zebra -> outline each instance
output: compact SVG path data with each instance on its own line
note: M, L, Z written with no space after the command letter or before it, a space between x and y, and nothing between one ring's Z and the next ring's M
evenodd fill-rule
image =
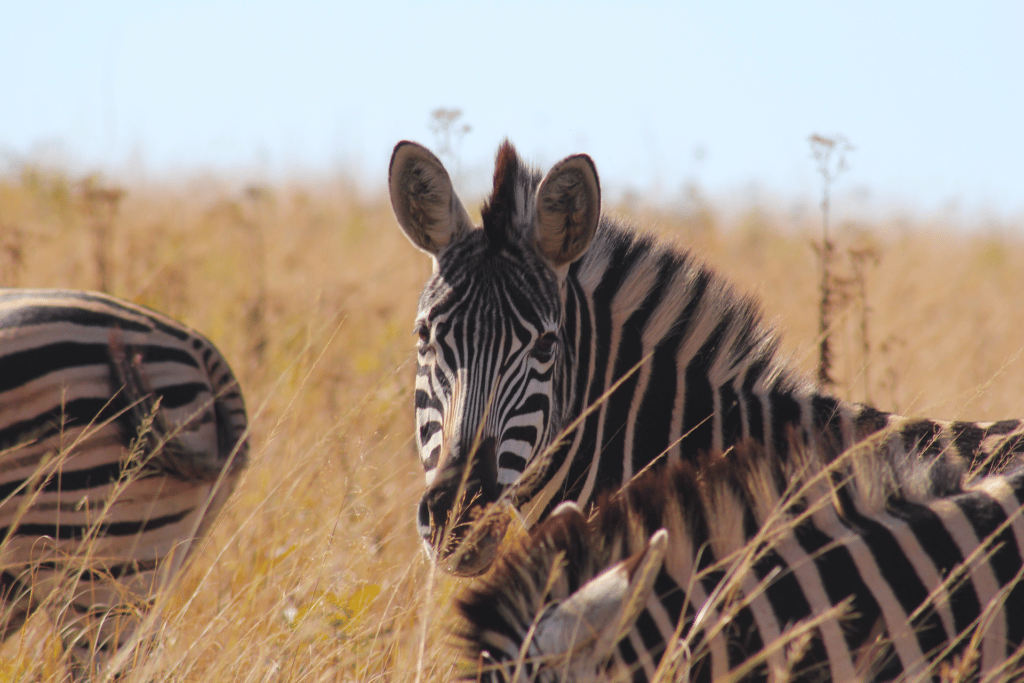
M494 571L458 598L464 678L492 683L538 681L824 681L1019 680L1024 674L1024 516L1024 466L975 479L963 489L940 498L914 488L923 462L904 462L899 468L851 451L828 463L793 448L785 465L754 444L743 443L728 452L648 472L602 500L591 519L574 503L562 503L520 546L501 556Z
M416 443L428 484L418 506L417 523L429 554L457 574L474 575L487 569L509 524L518 515L529 528L567 500L588 509L602 492L616 489L647 468L693 460L699 452L722 451L740 440L755 440L783 459L789 451L788 429L798 427L805 442L836 454L871 435L886 434L875 445L894 460L913 452L931 464L925 475L935 494L956 490L964 478L1002 470L1024 452L1024 426L1020 420L979 423L908 418L837 398L797 373L779 351L778 337L753 297L744 295L693 254L601 216L599 179L591 157L576 154L560 161L543 177L525 165L507 139L498 150L491 194L482 209L482 229L474 226L436 155L408 140L396 144L389 167L389 192L396 219L411 243L432 257L433 270L420 296L415 326L418 366L415 382Z
M38 609L47 609L60 629L76 677L87 677L112 664L115 651L129 642L156 593L183 565L195 543L207 530L248 462L247 417L240 387L220 352L201 334L152 310L99 293L62 290L1 289L0 294L0 571L0 633L5 641Z

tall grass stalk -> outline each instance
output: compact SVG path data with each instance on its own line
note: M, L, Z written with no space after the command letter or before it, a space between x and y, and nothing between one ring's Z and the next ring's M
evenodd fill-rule
M843 135L829 137L813 134L808 139L818 172L822 179L822 188L820 205L822 216L822 239L818 246L820 273L818 318L819 322L819 356L816 379L825 387L836 386L832 376L833 356L831 340L835 282L833 272L835 247L830 234L830 220L832 187L838 176L846 169L846 153L854 149Z
M94 240L94 249L93 253L96 272L96 289L102 292L112 293L113 283L112 243L114 239L115 222L120 204L125 195L124 189L117 187L100 185L96 176L90 176L81 183L82 197L85 203L86 211L90 218L91 230Z

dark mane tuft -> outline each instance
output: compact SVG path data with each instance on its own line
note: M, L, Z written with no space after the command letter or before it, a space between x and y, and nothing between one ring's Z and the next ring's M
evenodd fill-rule
M513 145L506 138L500 146L496 156L492 193L484 205L481 212L485 234L493 247L499 247L505 244L509 237L508 232L515 213L515 190L520 176L525 170Z

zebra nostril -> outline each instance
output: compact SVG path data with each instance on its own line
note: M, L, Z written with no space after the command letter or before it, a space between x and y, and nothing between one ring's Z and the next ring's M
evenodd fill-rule
M428 542L431 540L431 523L429 505L425 494L419 504L417 519L417 523L418 530L422 538Z

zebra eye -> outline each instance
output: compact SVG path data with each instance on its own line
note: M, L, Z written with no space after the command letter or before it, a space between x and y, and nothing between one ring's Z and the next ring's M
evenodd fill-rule
M553 354L557 340L557 335L553 332L546 332L537 339L530 354L536 359L542 362L546 362L550 360Z
M430 328L425 324L418 324L414 333L418 336L418 345L422 347L430 343Z

